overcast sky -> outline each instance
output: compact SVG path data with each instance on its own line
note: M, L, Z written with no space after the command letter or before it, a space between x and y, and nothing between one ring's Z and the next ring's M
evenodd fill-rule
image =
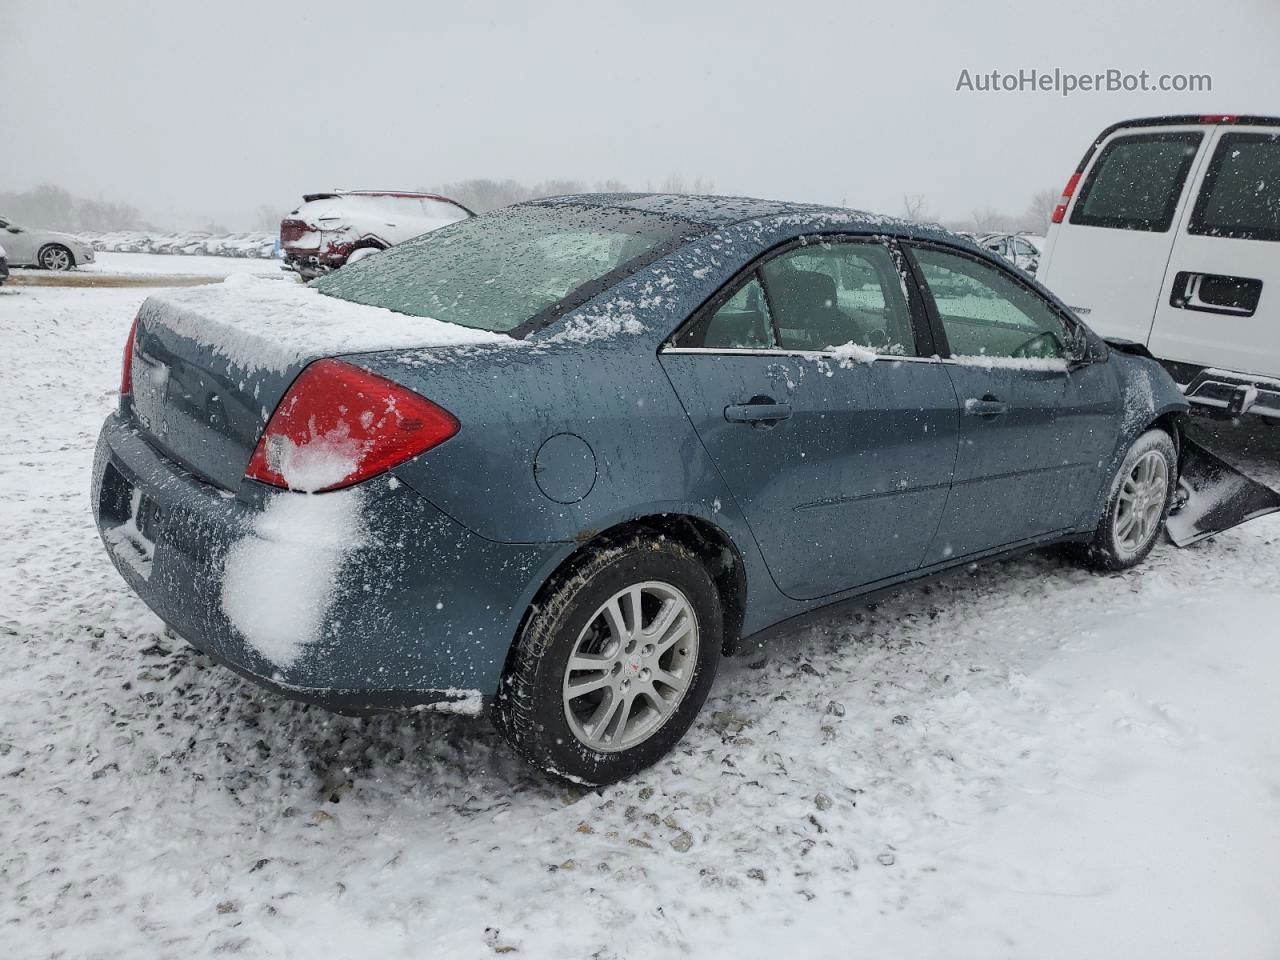
M475 177L618 179L642 189L674 174L712 179L716 192L827 202L898 214L904 194L925 194L933 217L953 219L988 206L1018 213L1036 189L1061 187L1093 135L1117 118L1173 112L1280 112L1280 4L1273 0L1002 2L694 2L486 3L348 2L52 3L0 0L0 191L56 182L78 195L131 203L157 222L190 227L211 219L246 228L260 203L289 209L304 191L333 187L410 188ZM1081 73L1105 70L1211 74L1212 93L967 93L954 90L961 72L1056 68Z

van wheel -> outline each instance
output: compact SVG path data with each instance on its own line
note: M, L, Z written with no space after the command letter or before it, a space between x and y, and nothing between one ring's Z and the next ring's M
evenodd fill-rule
M1102 521L1084 552L1084 562L1095 569L1114 571L1136 566L1149 554L1165 524L1177 479L1177 454L1172 438L1163 430L1151 429L1139 436L1124 458L1112 482Z
M657 762L683 737L701 708L714 679L723 639L722 609L715 583L699 559L681 544L658 537L635 537L617 546L603 549L557 580L531 612L509 658L493 709L495 725L523 758L550 775L585 784L602 785L627 777Z

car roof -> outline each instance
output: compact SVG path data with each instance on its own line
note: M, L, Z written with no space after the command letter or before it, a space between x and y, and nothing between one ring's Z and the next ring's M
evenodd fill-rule
M606 207L676 217L710 227L728 226L746 221L793 217L799 222L812 221L815 227L837 226L850 232L866 233L891 232L900 235L969 241L935 224L923 224L852 209L825 205L732 196L648 193L588 193L530 200L529 205L542 206L566 204Z
M329 199L347 196L387 197L438 200L461 206L459 202L451 198L438 194L424 192L389 190L334 190L304 194L304 201L308 202L319 199Z

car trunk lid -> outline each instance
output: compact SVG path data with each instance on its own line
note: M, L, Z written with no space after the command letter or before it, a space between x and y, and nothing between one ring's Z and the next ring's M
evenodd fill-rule
M287 279L245 277L148 298L139 314L131 363L132 391L126 407L137 427L156 448L201 478L229 491L237 490L261 432L289 385L308 364L317 358L390 349L516 342L506 336L335 299Z

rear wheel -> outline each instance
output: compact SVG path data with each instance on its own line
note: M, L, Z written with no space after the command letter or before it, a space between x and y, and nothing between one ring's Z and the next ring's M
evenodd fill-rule
M1176 483L1177 455L1172 438L1164 430L1152 429L1139 436L1127 453L1112 483L1103 518L1085 552L1085 562L1096 569L1119 570L1136 566L1149 554L1165 524Z
M67 247L57 244L49 244L42 248L38 255L38 261L41 267L48 270L59 271L68 270L75 265L73 256Z
M510 657L494 707L495 723L523 758L551 775L597 786L635 774L664 756L688 730L707 696L716 671L723 637L721 606L715 584L699 559L682 545L660 538L639 537L601 551L557 580L530 615Z

